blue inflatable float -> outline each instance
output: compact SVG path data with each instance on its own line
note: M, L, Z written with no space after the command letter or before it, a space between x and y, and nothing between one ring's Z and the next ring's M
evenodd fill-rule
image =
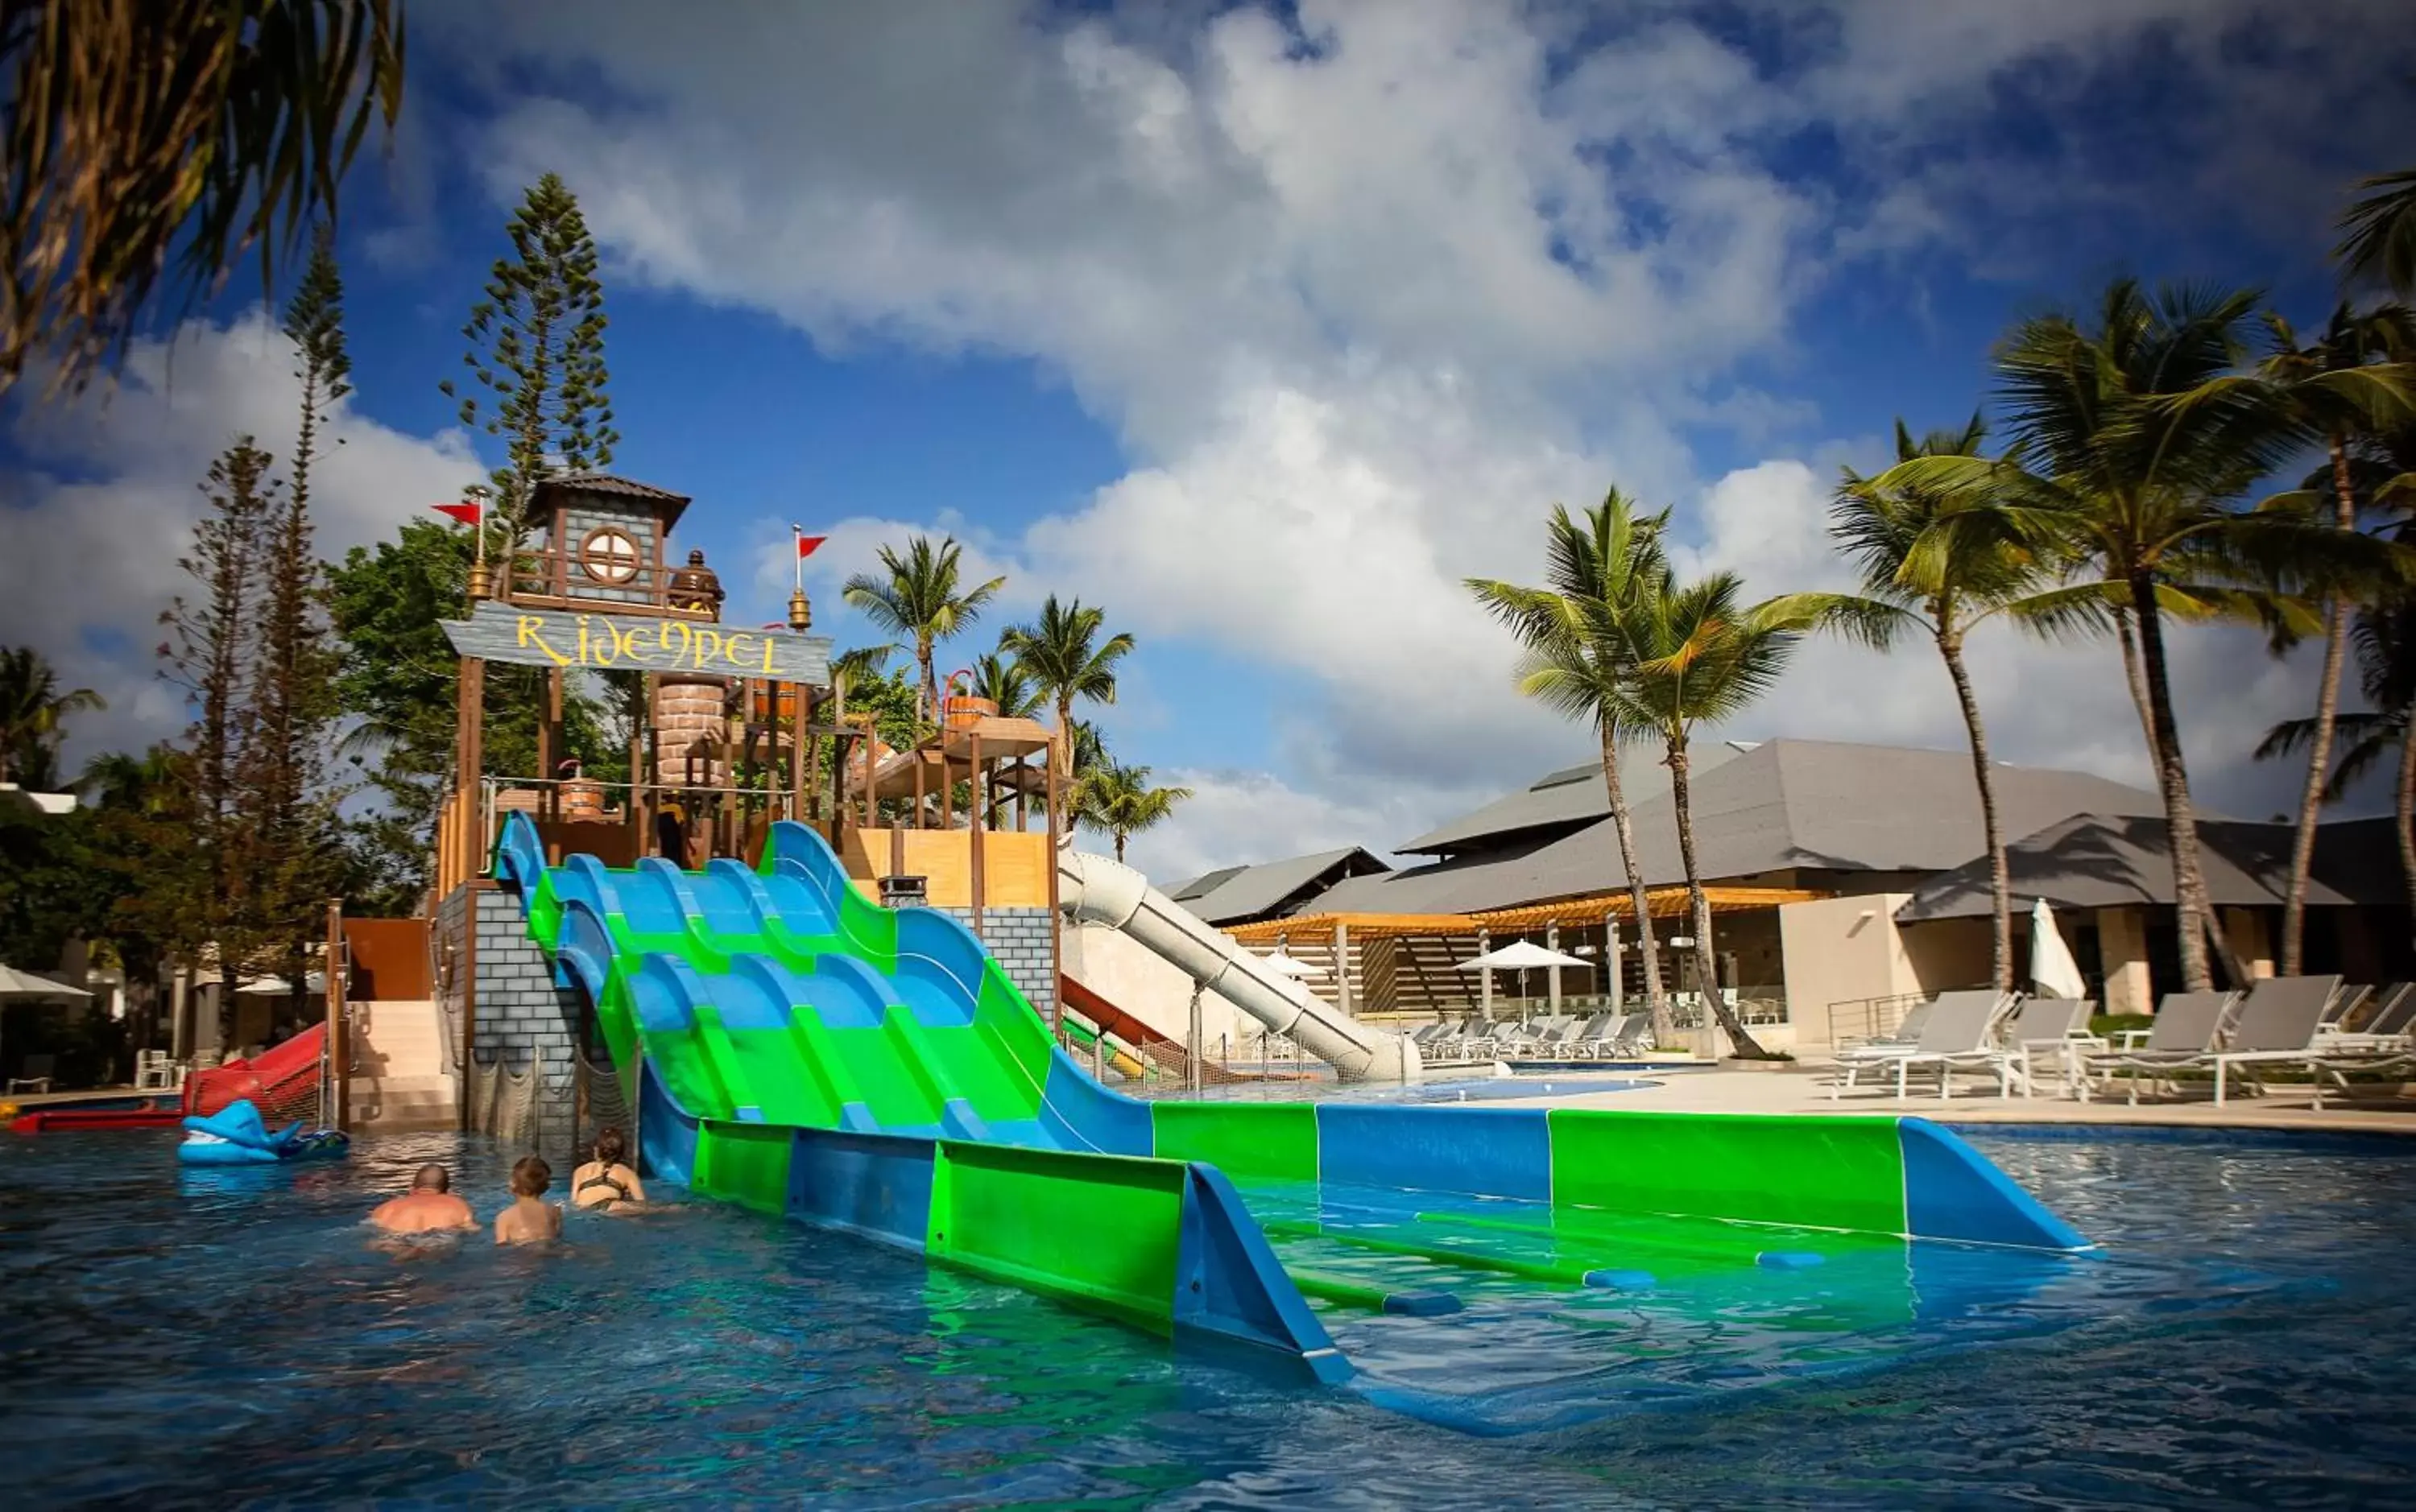
M180 1161L187 1164L211 1166L270 1164L295 1160L342 1157L349 1149L348 1136L335 1130L304 1130L298 1121L274 1133L266 1129L256 1107L248 1100L239 1100L208 1117L189 1116L182 1122L187 1134L177 1152Z

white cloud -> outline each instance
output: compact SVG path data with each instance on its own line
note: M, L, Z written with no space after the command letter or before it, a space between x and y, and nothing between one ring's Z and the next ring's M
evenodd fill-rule
M1667 7L1303 0L1292 29L1258 7L1133 8L1076 20L1005 3L758 12L718 28L663 28L653 7L626 3L469 12L476 46L597 71L613 104L586 90L520 96L493 129L485 160L499 199L544 167L570 177L622 277L771 312L835 350L880 340L1026 353L1057 369L1128 442L1133 470L1019 541L976 539L987 561L1097 603L1155 639L1189 639L1322 682L1321 707L1270 711L1288 778L1219 779L1202 793L1284 795L1246 826L1200 800L1185 865L1303 849L1339 833L1327 819L1386 823L1367 793L1397 795L1404 834L1449 805L1581 753L1583 741L1510 692L1510 650L1467 602L1462 576L1533 575L1547 502L1585 503L1613 478L1646 499L1679 499L1698 562L1739 568L1758 593L1842 581L1820 528L1836 446L1700 480L1683 431L1710 423L1747 436L1810 431L1818 413L1804 397L1731 387L1742 359L1786 356L1791 320L1844 255L1973 241L1980 209L2026 206L2044 226L2065 205L2149 197L2108 163L2050 180L1971 171L1966 130L2017 67L2029 97L2062 106L2155 46L2204 79L2281 76L2231 39L2251 20L2290 57L2309 39L2373 33L2379 6L2328 0L2286 11L2242 0L1773 7L1777 66ZM2141 774L2111 649L2045 650L1989 636L1976 649L2006 756ZM1961 730L1942 679L1916 662L1817 644L1749 730L1953 744ZM2185 646L2183 706L2219 786L2238 773L2242 729L2292 699L2290 669L2252 680L2253 700L2195 696L2227 642ZM1783 178L1768 148L1804 129L1830 132L1880 191L1850 200ZM831 586L910 522L848 521L817 562Z
M1002 623L1046 588L1101 603L1155 644L1195 642L1322 688L1307 707L1269 708L1284 775L1216 773L1160 846L1180 870L1351 839L1382 846L1469 799L1584 754L1585 741L1510 691L1511 650L1468 603L1461 577L1534 574L1546 504L1589 502L1612 479L1645 500L1678 500L1696 561L1738 568L1757 593L1837 581L1820 525L1837 445L1706 476L1689 443L1705 426L1749 440L1819 433L1818 395L1755 387L1749 370L1793 370L1792 323L1847 257L1944 248L1991 258L2007 217L2050 230L2119 202L2146 216L2176 197L2235 205L2202 179L2147 183L2061 111L2156 47L2216 97L2260 103L2176 124L2173 142L2228 150L2252 132L2300 143L2333 116L2337 90L2275 91L2315 69L2381 68L2384 7L2363 0L2044 0L2031 6L1900 0L1763 7L1758 52L1669 6L1300 0L1292 28L1259 6L1127 6L1077 16L1011 0L728 9L712 25L665 26L655 4L590 3L422 7L423 57L445 57L499 112L452 127L499 202L548 168L568 177L607 251L609 278L769 313L837 352L894 344L1034 358L1125 439L1131 470L1061 516L1014 532L977 517L844 520L807 569L821 627L851 634L837 588L879 545L922 528L957 533L979 575L1009 574ZM259 357L196 394L140 397L143 418L102 440L81 420L41 419L64 464L120 474L73 519L74 484L42 484L46 528L101 554L110 519L189 522L189 484L235 425L283 435L283 363ZM2109 648L2046 651L1993 636L1974 650L2005 756L2136 774L2137 740ZM1933 667L1820 644L1745 730L1953 743L1960 724ZM2240 688L2230 642L2190 638L2181 697L2212 784L2240 783L2243 730L2291 704L2303 679L2267 663ZM2061 172L1988 158L1968 139L2006 90L2048 109ZM163 559L101 561L99 602L153 605L174 584ZM773 618L794 569L782 546L730 572L733 598ZM388 436L392 476L457 479L458 444ZM1846 169L1827 182L1777 167L1805 139L1834 142ZM65 613L53 558L33 591ZM2250 21L2267 48L2234 46Z
M241 435L281 458L291 448L300 396L287 345L264 316L254 314L225 327L189 322L172 345L138 343L114 391L98 384L81 398L23 408L14 416L12 441L38 468L11 479L10 550L0 554L0 642L42 648L69 686L91 686L109 700L107 712L77 718L67 753L68 768L99 748L136 748L183 727L181 699L157 679L158 616L190 582L177 566L207 505L199 487L212 460ZM312 474L312 510L320 549L327 556L384 536L480 475L462 437L451 432L431 441L397 433L339 402L322 421L326 448Z

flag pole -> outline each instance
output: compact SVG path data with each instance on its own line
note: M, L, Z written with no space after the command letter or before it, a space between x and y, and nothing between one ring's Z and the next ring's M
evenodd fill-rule
M794 554L795 591L803 592L803 561L805 558L803 547L803 526L792 522L793 544L796 548Z

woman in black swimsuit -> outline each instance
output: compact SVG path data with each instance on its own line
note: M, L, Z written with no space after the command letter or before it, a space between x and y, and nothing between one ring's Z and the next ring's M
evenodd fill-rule
M646 1202L645 1191L637 1173L627 1163L627 1146L626 1138L617 1128L607 1127L598 1134L594 1150L595 1159L575 1171L572 1182L572 1202L577 1207L610 1213L625 1210Z

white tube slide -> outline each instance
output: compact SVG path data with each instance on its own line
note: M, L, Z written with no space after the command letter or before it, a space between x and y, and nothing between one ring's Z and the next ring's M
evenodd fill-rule
M1414 1079L1420 1065L1416 1050L1405 1037L1353 1020L1315 996L1296 980L1265 966L1259 957L1153 887L1139 871L1062 843L1059 852L1060 906L1069 918L1117 929L1277 1034L1291 1038L1309 1053L1334 1066L1342 1079Z

